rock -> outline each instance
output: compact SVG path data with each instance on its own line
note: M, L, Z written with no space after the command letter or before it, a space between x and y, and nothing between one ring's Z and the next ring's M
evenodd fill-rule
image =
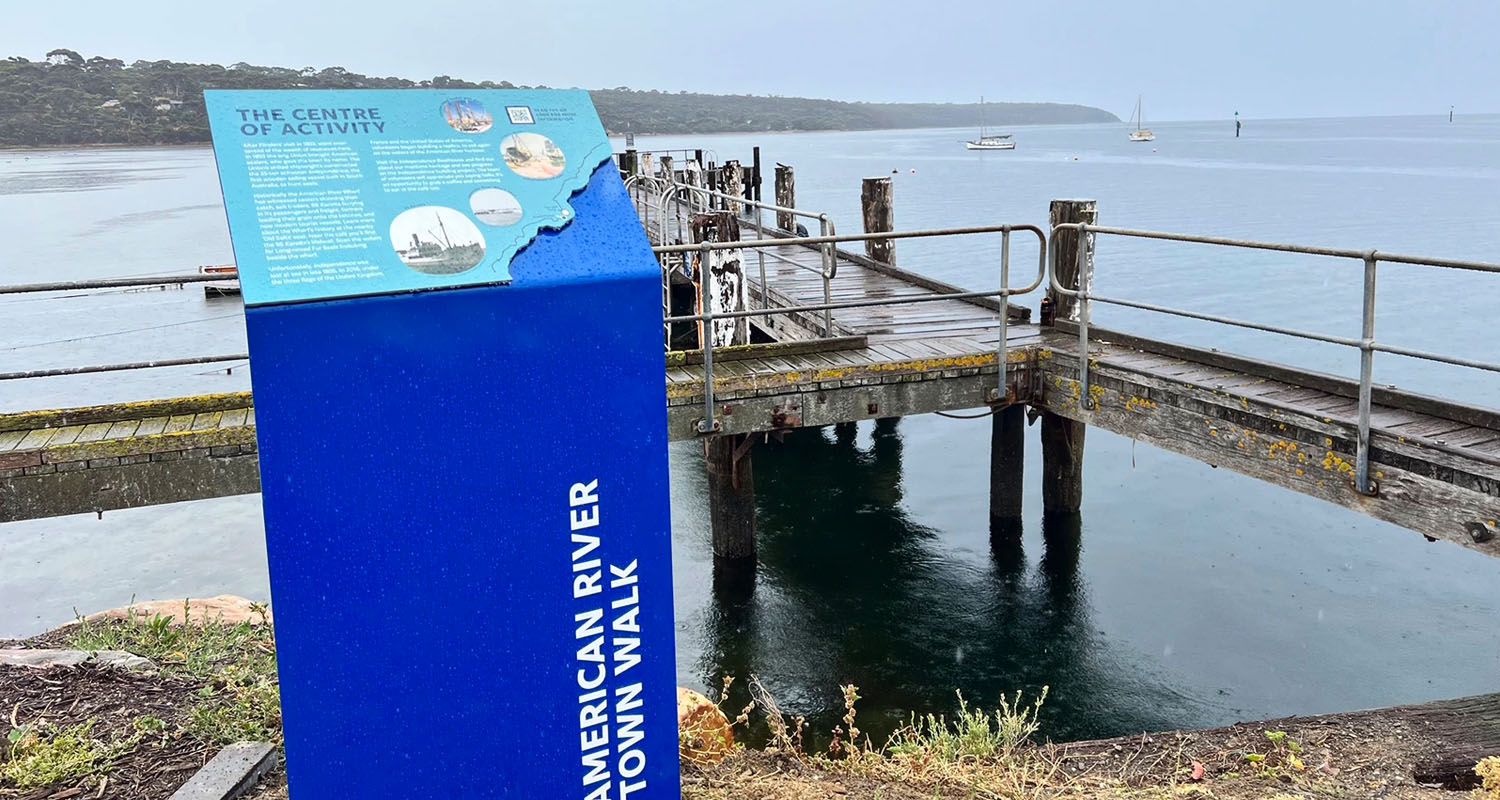
M107 610L88 615L85 620L89 622L130 619L132 615L138 620L151 620L157 616L170 617L173 625L184 625L184 606L187 606L186 621L195 624L209 622L231 625L247 622L254 624L271 623L271 612L268 606L262 606L242 597L231 595L221 595L204 599L174 599L150 601Z
M154 670L155 666L150 660L127 652L106 650L92 651L55 649L0 649L0 666L20 666L41 669L52 667L72 667L87 663L127 670Z
M680 755L683 760L699 763L716 763L732 752L734 745L732 726L728 718L713 702L699 692L679 687L677 698Z

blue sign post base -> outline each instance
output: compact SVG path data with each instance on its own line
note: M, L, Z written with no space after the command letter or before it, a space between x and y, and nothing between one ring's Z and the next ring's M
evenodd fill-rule
M295 798L674 798L679 796L659 271L613 164L605 160L569 200L572 219L559 229L543 229L508 262L510 283L252 305L247 311L289 780ZM216 122L221 178L226 155Z

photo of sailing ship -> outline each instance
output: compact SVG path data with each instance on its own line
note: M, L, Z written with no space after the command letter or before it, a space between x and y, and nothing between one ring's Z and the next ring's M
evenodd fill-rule
M471 211L479 221L492 226L506 226L514 224L522 218L522 208L516 197L509 192L499 188L484 188L473 193L470 198Z
M475 267L484 257L485 243L477 225L456 209L439 206L421 206L404 211L395 218L390 227L391 245L405 266L426 274L445 275L460 273Z
M456 130L465 133L481 133L490 129L493 123L493 116L479 101L467 98L455 98L445 102L442 107L442 111L448 124Z
M555 177L562 172L566 164L565 154L548 138L540 134L527 132L514 134L505 138L501 143L501 151L507 166L518 175L531 179L546 179Z

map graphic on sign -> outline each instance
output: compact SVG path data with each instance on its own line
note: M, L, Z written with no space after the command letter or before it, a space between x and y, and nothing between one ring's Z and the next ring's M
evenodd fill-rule
M579 90L310 90L208 91L205 96L218 168L245 303L259 305L512 282L511 260L542 232L568 226L575 214L568 201L612 155L610 145L587 93Z

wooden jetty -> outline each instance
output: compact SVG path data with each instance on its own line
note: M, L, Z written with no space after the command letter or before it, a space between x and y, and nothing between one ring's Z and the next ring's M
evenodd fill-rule
M682 346L665 355L666 413L670 439L706 441L716 553L730 559L754 554L753 451L756 438L801 428L977 409L992 415L991 520L1001 530L1020 513L1024 427L1040 419L1045 511L1075 513L1081 504L1083 443L1087 426L1096 426L1492 555L1500 555L1500 413L1484 408L1088 324L1087 303L1110 302L1090 292L1095 236L1145 234L1099 227L1092 201L1053 201L1046 229L1020 225L946 232L894 232L888 180L867 182L866 234L837 234L827 217L795 209L793 170L777 165L775 205L758 201L758 168L718 167L718 174L668 156L654 176L629 175L643 224L664 260L664 335ZM246 393L0 415L0 521L104 510L257 491L253 404ZM941 234L1013 238L1008 291L970 292L894 266L903 238ZM1371 253L1366 275L1380 259L1500 272L1495 266ZM1047 288L1038 313L1017 304L1025 288L1044 280ZM694 327L699 326L730 337L706 352L698 348ZM1356 342L1365 355L1393 351L1367 336ZM713 320L692 307L705 297L720 311ZM839 248L874 240L864 254ZM811 237L796 237L798 220L809 223ZM772 213L770 221L745 209L757 205ZM711 288L695 275L708 262ZM726 307L710 291L730 290Z

